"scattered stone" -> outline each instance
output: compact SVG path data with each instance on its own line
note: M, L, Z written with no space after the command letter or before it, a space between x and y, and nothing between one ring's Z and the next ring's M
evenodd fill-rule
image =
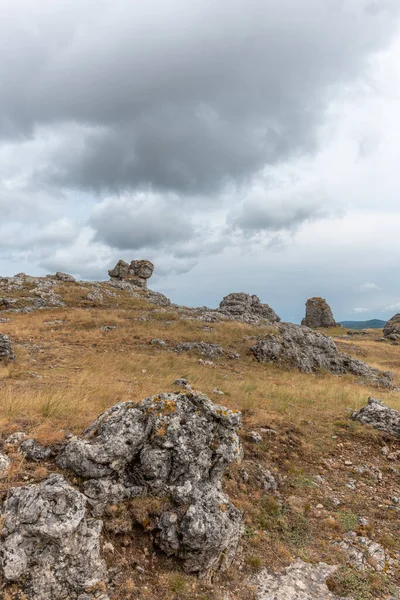
M15 360L15 356L10 339L7 335L1 334L0 335L0 361L8 362L9 361Z
M349 373L356 375L378 386L385 387L392 387L392 374L388 372L383 372L373 368L364 363L345 354L339 352L332 338L313 331L307 327L286 323L270 326L275 329L250 349L258 361L266 363L276 363L286 367L297 368L301 371L306 373L326 371L339 375Z
M52 450L43 446L33 438L29 438L21 442L19 449L25 456L28 460L35 461L43 461L48 459L52 454Z
M211 361L200 359L199 358L198 363L204 366L215 367L216 367L216 364L212 361Z
M84 492L89 497L96 512L100 513L106 503L116 503L139 495L168 496L174 505L160 516L157 523L156 539L160 548L169 555L174 555L184 559L184 570L203 573L229 564L234 555L241 531L242 515L221 491L221 477L230 463L242 455L237 430L241 421L240 413L213 404L207 396L187 391L183 393L166 393L148 398L139 403L129 402L117 404L102 415L85 431L83 438L70 440L57 459L59 466L70 469L87 480L84 484Z
M96 288L94 289L86 295L86 299L93 302L103 302L104 298L104 297L100 290Z
M343 540L336 544L348 555L348 560L351 565L363 570L374 568L377 571L383 571L390 567L394 566L395 562L385 550L382 545L372 540L365 536L358 536L356 532L351 531L344 535Z
M160 339L153 339L150 341L150 345L156 345L162 347L166 347L167 345L167 344L164 340Z
M387 406L381 401L372 397L369 397L367 406L366 406L353 413L352 418L359 421L364 424L368 424L377 429L390 434L396 437L400 438L400 412Z
M27 438L27 434L25 432L19 431L20 432L15 432L11 434L6 438L5 443L5 444L12 445L17 445Z
M213 389L213 394L220 395L225 395L224 392L216 388Z
M199 352L200 354L209 358L215 358L224 354L224 350L221 346L201 341L199 342L182 342L176 345L175 351L179 353L182 352L186 352L195 350Z
M17 583L24 588L27 598L34 600L49 600L55 598L67 598L71 600L108 600L108 594L96 592L96 588L101 589L108 577L105 563L100 556L100 537L102 522L87 517L86 508L87 501L84 495L70 486L60 475L52 475L42 483L10 489L2 511L3 526L1 534L1 562L5 584Z
M11 320L7 318L0 318L0 323L3 324L7 323Z
M259 298L255 295L250 295L246 293L231 293L223 298L219 306L219 311L230 316L231 318L251 324L258 324L262 319L272 322L276 322L280 321L280 317L275 312L269 305L260 303Z
M112 325L105 325L101 327L101 330L106 332L116 330L117 328L116 326Z
M253 431L249 433L249 439L254 443L258 444L262 442L262 437L258 432L254 431Z
M395 314L386 324L383 330L384 338L396 341L400 340L400 313Z
M312 328L328 328L337 326L331 309L325 299L318 297L314 297L306 301L306 314L301 323L304 326Z
M338 566L331 566L324 563L310 564L298 559L288 567L280 574L271 573L266 570L262 570L256 577L256 583L258 588L258 592L257 596L258 600L339 600L339 597L331 593L326 584L326 580L330 576L337 570Z
M56 272L55 276L55 280L56 279L63 282L76 282L76 279L71 275L66 273L60 272Z
M4 453L0 453L0 478L2 478L6 476L9 470L11 465L11 461L9 457L5 454Z

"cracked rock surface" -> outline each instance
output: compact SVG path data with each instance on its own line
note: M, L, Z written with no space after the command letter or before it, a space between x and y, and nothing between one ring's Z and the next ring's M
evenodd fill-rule
M366 406L353 413L352 418L359 421L364 424L368 424L375 428L400 438L400 412L387 406L381 401L372 397L370 397Z
M321 563L314 565L305 562L301 560L298 560L288 567L280 574L272 574L265 570L260 573L257 577L258 592L257 596L259 600L340 600L339 597L331 593L326 584L326 579L336 571L337 567Z
M169 555L174 555L183 559L185 570L203 573L229 563L234 554L241 531L242 513L233 506L221 490L221 478L229 464L242 455L237 430L241 422L241 414L213 404L207 396L188 391L184 393L166 393L148 398L139 403L131 402L119 403L104 413L87 429L82 438L71 439L58 458L58 464L85 478L84 492L90 499L95 511L100 514L107 503L117 503L132 497L148 495L170 497L173 507L159 516L156 534L159 546Z
M59 475L52 475L42 483L10 489L3 508L2 515L4 523L2 532L1 557L4 578L7 583L15 582L22 586L28 598L38 600L52 600L56 598L74 600L84 598L88 600L108 600L108 596L103 591L107 573L105 562L101 559L99 542L102 525L101 521L88 518L86 510L87 501L84 495L72 487Z
M392 375L388 372L383 372L373 368L362 362L338 351L336 344L331 338L320 333L316 333L310 328L289 323L281 323L274 326L274 330L256 344L251 350L258 361L268 363L277 363L283 366L298 368L301 372L310 372L326 371L339 375L348 373L353 374L365 379L374 384L383 387L392 387Z
M263 319L273 322L277 322L281 319L270 306L266 304L262 304L257 295L250 295L246 293L232 293L224 297L219 306L219 311L228 315L232 318L243 322L257 324Z

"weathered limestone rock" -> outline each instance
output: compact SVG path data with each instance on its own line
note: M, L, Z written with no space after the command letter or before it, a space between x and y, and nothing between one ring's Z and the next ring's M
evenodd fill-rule
M230 316L235 319L248 323L257 323L264 319L273 322L278 322L280 319L273 309L269 305L260 303L259 298L255 295L250 296L248 293L232 293L224 297L219 306L219 311Z
M215 358L224 354L224 349L218 345L201 341L199 342L182 342L176 345L175 349L178 353L191 351L196 350L202 355L211 358Z
M325 299L318 297L314 297L306 301L306 314L301 324L311 328L324 328L335 327L337 326L331 309Z
M12 346L11 342L8 336L3 334L0 334L0 361L8 361L15 360L15 355Z
M58 280L64 282L76 282L76 279L71 275L67 273L61 272L56 272L55 277Z
M258 588L258 592L257 596L259 600L340 600L339 597L331 593L326 584L326 579L337 570L337 566L331 566L324 563L310 564L299 559L289 566L280 574L269 573L268 571L264 570L257 576L256 581Z
M52 454L52 450L43 446L33 438L30 438L23 440L19 447L22 454L24 454L27 459L33 461L43 461L49 458Z
M273 331L251 348L254 355L259 362L276 363L284 366L297 368L303 372L309 372L327 371L338 375L350 373L365 379L374 384L384 387L392 387L392 375L388 372L382 372L369 366L363 362L352 358L339 352L334 342L331 338L320 333L316 333L309 328L288 323L282 323L274 326L275 331Z
M368 570L373 569L381 572L386 570L391 567L396 567L396 562L385 549L382 545L365 536L359 536L355 531L350 531L344 535L343 540L337 544L347 555L350 564L362 570Z
M99 542L102 522L87 517L85 496L73 488L60 475L52 475L42 483L10 489L2 511L3 525L1 535L2 541L0 549L1 563L5 583L16 583L23 587L26 597L33 600L53 600L57 598L76 600L83 598L90 600L108 600L108 595L103 590L107 575L105 562L101 559Z
M5 454L4 453L0 453L0 478L3 478L7 475L11 465L11 461L9 457Z
M366 406L353 413L352 418L359 421L364 424L368 424L375 428L400 438L400 412L387 406L379 400L370 397Z
M134 260L129 264L122 260L120 260L113 269L108 272L111 279L123 280L128 281L132 284L143 289L147 287L147 281L151 276L155 267L150 261L144 260Z
M388 321L383 330L384 336L386 338L396 341L400 340L400 313L395 315Z
M234 554L241 531L241 514L221 491L221 477L230 463L242 455L237 430L241 421L241 414L213 404L208 397L188 390L184 393L167 393L147 398L140 403L128 402L117 404L102 415L88 428L81 439L71 439L56 461L61 467L70 469L87 480L84 485L85 494L90 498L96 511L101 512L106 503L115 503L140 495L168 496L172 503L172 508L160 515L157 528L158 545L168 554L182 557L186 570L204 573L220 565L222 553L227 564Z

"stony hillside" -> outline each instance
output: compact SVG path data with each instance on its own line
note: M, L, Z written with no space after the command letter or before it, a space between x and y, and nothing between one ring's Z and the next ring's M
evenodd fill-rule
M76 282L65 273L36 279L23 274L0 280L0 383L2 528L0 550L2 596L6 600L69 598L73 600L173 600L313 600L343 598L369 600L399 597L400 520L400 415L394 409L400 409L400 345L379 330L355 333L336 326L322 331L280 322L274 310L251 294L229 294L218 309L177 307L164 296L147 289L153 266L147 261L119 262L107 282Z

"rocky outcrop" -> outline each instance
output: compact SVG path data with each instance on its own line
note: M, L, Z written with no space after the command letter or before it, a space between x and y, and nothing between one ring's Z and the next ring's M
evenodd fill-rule
M400 312L391 318L386 324L383 330L384 337L391 340L396 341L400 341Z
M71 275L67 273L61 272L56 272L55 276L55 280L56 279L63 282L76 282L76 279Z
M170 498L171 507L159 516L155 534L158 546L168 554L183 558L185 570L202 573L229 563L234 554L241 530L241 514L221 491L221 477L231 462L240 457L241 451L237 430L241 421L240 413L213 404L207 396L187 391L183 393L167 393L147 398L140 403L128 402L117 404L102 415L87 429L82 438L71 439L56 461L63 468L67 468L86 479L83 488L97 514L101 513L107 503L118 503L132 497L150 495Z
M337 566L331 566L324 563L310 564L299 559L288 567L280 574L271 573L264 570L257 576L256 581L258 588L258 592L257 596L258 600L340 600L339 597L330 592L326 583L327 579L337 570Z
M15 355L12 346L11 342L8 336L3 334L0 334L0 362L2 361L6 362L8 361L15 360Z
M280 319L273 309L269 305L260 303L259 298L255 295L250 295L246 293L232 293L224 297L219 306L219 311L237 320L252 324L256 324L263 320L267 320L271 322L278 322Z
M102 525L101 521L87 517L87 501L84 495L73 488L59 475L53 475L39 484L10 489L2 511L3 528L1 534L2 541L0 550L3 575L6 584L15 583L22 586L27 598L34 600L51 600L57 598L67 598L71 600L108 600L108 595L104 592L107 573L105 562L100 557L100 536Z
M352 418L359 421L364 424L368 424L377 429L383 431L396 437L400 438L400 412L387 406L381 401L370 396L367 406L366 406L353 413Z
M392 387L392 375L388 372L382 372L369 366L363 362L339 352L334 342L331 338L320 333L316 333L309 328L288 323L282 323L274 326L274 330L250 349L258 361L266 363L276 363L283 366L296 368L305 373L318 372L329 372L339 375L350 373L358 376L374 384L384 387Z
M155 267L150 261L144 260L132 260L130 264L122 260L119 260L115 267L107 272L112 280L118 280L127 281L131 284L137 287L145 289L147 288L147 281L151 276Z
M328 328L337 326L331 309L325 299L318 297L314 297L306 301L306 314L301 324L311 328Z

